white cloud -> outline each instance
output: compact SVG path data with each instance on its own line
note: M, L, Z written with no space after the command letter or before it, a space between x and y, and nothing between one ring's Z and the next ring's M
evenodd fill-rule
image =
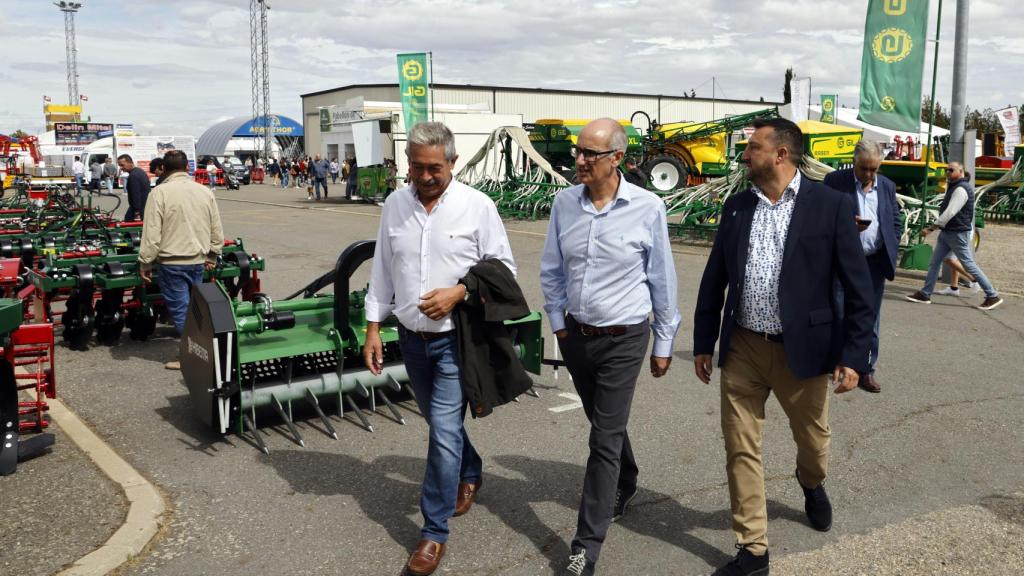
M713 75L717 95L740 99L781 99L784 68L792 66L800 76L812 75L814 92L838 93L842 104L857 105L865 0L603 0L599 3L582 0L391 0L327 3L320 0L278 0L269 14L272 111L300 118L300 94L348 84L395 82L395 52L432 50L437 82L676 94L696 87L699 96L711 96ZM78 15L80 91L89 95L86 111L96 120L132 122L151 131L199 134L219 119L250 113L248 3L235 0L135 0L129 4L112 0L90 0ZM10 44L1 77L4 87L0 132L42 129L41 102L43 93L60 102L66 99L63 26L60 12L47 2L32 3L17 11L0 11L0 30L15 30L33 42ZM1024 44L1017 41L1019 16L1011 2L976 0L972 3L968 100L973 108L1002 107L1010 97L1024 98L1017 84L1024 75ZM951 88L954 10L947 7L943 22L937 100L948 105Z

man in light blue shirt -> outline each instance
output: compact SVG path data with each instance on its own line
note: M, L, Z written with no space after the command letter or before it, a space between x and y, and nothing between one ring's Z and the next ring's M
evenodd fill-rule
M577 528L564 576L592 575L609 525L620 517L637 491L637 466L626 431L631 401L652 331L655 338L649 368L656 379L669 370L675 334L680 320L676 302L676 277L668 235L664 203L654 194L627 182L618 169L625 153L627 137L620 123L608 118L592 121L583 129L573 150L580 185L561 191L554 200L542 261L540 278L551 326L591 426L590 447Z

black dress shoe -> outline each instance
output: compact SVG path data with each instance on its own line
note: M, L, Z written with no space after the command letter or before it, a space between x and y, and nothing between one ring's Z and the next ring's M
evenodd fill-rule
M617 489L611 522L615 522L621 518L624 514L626 509L632 500L634 499L638 492L637 487L634 487L630 490Z
M806 488L800 480L798 471L797 470L796 477L803 491L805 498L805 511L812 527L819 531L826 532L830 530L832 526L833 509L822 483L812 489Z
M737 544L736 546L739 550L736 558L727 564L720 567L714 572L712 576L769 576L769 554L767 550L763 556L755 556L746 549L746 546Z
M595 563L586 558L586 553L584 549L574 549L569 557L567 564L563 571L559 573L559 576L593 576L595 573Z

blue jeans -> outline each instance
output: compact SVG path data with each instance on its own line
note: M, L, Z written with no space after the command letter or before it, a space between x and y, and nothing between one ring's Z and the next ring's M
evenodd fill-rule
M326 180L326 177L315 177L313 180L316 198L320 200L320 191L321 185L323 188L323 194L326 199L328 192L328 188Z
M85 176L77 174L74 176L76 191L76 193L80 195L81 194L84 177Z
M482 472L482 460L472 445L464 427L466 405L459 377L458 346L454 334L429 341L403 331L399 342L404 361L415 395L417 404L429 425L429 439L426 469L421 491L420 506L423 517L422 538L445 544L449 534L448 521L454 513L459 482L479 483Z
M281 176L281 187L283 188L287 188L288 183L289 175L288 173L282 173Z
M105 179L105 181L106 187L109 195L113 195L114 191L114 181L113 177L109 177Z
M204 264L184 265L168 265L160 264L158 271L158 282L166 306L173 320L177 332L179 336L183 333L186 315L190 299L190 292L192 285L203 283Z
M925 295L930 297L934 289L943 261L951 251L960 261L965 270L973 276L989 298L994 298L999 295L985 275L974 261L971 245L972 231L955 232L942 230L939 234L930 264L924 286L921 291Z

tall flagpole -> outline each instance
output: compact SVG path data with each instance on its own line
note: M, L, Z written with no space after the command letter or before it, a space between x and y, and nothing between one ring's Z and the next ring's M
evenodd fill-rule
M941 30L942 0L939 0L936 30L933 69L933 74L928 118L929 122L927 136L924 149L924 179L923 190L921 198L926 198L928 194L931 151L932 129L934 124L936 83L939 52L939 46Z

